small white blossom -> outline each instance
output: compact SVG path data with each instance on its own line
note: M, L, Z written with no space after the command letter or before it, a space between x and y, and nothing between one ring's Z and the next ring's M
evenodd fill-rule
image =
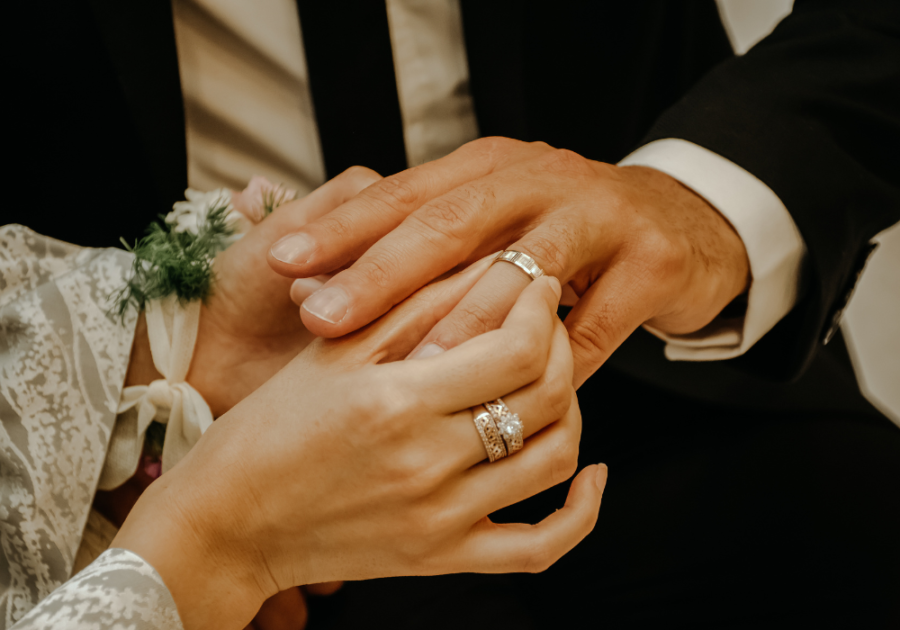
M165 218L165 222L172 226L172 231L177 233L182 232L198 233L199 227L205 220L210 211L223 206L227 207L226 221L233 228L239 231L243 215L234 209L232 203L232 194L230 190L222 188L208 192L204 192L188 188L185 192L186 201L175 202L173 209Z

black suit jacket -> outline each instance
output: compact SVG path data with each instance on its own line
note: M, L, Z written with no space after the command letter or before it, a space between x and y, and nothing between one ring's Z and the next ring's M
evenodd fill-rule
M900 217L900 4L894 0L796 0L794 12L766 39L741 58L733 57L713 0L562 0L551 4L529 0L461 0L475 112L482 134L545 141L594 159L615 162L643 142L666 137L684 138L715 151L759 177L785 202L808 246L807 289L796 309L746 355L729 363L776 380L796 377L809 364L843 306L870 249L868 240ZM45 234L87 245L116 245L119 235L139 236L148 222L180 198L186 185L184 122L170 6L168 2L58 1L19 4L9 24L13 31L6 58L15 115L8 117L6 150L14 165L2 222L21 222ZM660 365L657 380L671 380L670 367Z

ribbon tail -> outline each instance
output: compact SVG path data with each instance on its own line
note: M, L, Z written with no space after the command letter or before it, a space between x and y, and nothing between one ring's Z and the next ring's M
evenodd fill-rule
M145 385L137 385L124 388L120 397L119 405L117 409L117 414L121 414L134 406L139 404L146 395L149 389L149 387Z
M173 404L167 427L162 459L162 469L163 473L175 466L189 451L213 422L212 413L208 405L199 393L187 383L180 383L172 387L174 396Z
M143 449L146 427L140 428L138 409L132 406L117 417L98 484L98 490L112 490L120 486L130 479L137 471Z
M172 340L171 330L172 306L172 296L159 300L151 300L147 302L145 309L145 318L147 326L147 333L154 365L158 372L165 377L169 377L169 371Z
M183 393L179 388L173 386L173 403L167 423L162 456L162 470L163 474L176 465L187 453L191 446L185 438L183 428L184 424Z
M182 383L186 377L190 367L198 333L201 308L201 300L195 300L183 306L176 309L172 323L172 339L170 351L167 378L172 383Z

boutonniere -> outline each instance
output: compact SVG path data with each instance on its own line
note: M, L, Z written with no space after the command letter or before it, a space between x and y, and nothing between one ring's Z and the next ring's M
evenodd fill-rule
M121 238L126 249L135 255L132 278L113 297L116 312L122 318L131 305L140 312L144 310L148 301L161 299L174 295L183 303L195 300L204 300L210 295L214 282L212 263L216 255L223 251L253 225L261 221L279 206L296 197L296 191L272 183L262 176L254 176L244 191L234 192L224 188L208 192L187 189L185 193L186 200L175 203L171 212L149 226L146 235L131 246Z

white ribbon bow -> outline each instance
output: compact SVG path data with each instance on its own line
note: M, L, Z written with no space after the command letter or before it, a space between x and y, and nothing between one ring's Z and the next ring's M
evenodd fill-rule
M213 422L212 412L202 396L184 380L189 370L198 332L201 301L195 300L182 307L174 295L161 300L147 302L145 314L152 357L156 370L166 378L144 385L128 387L123 390L118 409L118 415L98 488L104 491L118 487L134 475L140 462L146 431L152 420L167 424L162 456L162 472L169 470L182 459Z

